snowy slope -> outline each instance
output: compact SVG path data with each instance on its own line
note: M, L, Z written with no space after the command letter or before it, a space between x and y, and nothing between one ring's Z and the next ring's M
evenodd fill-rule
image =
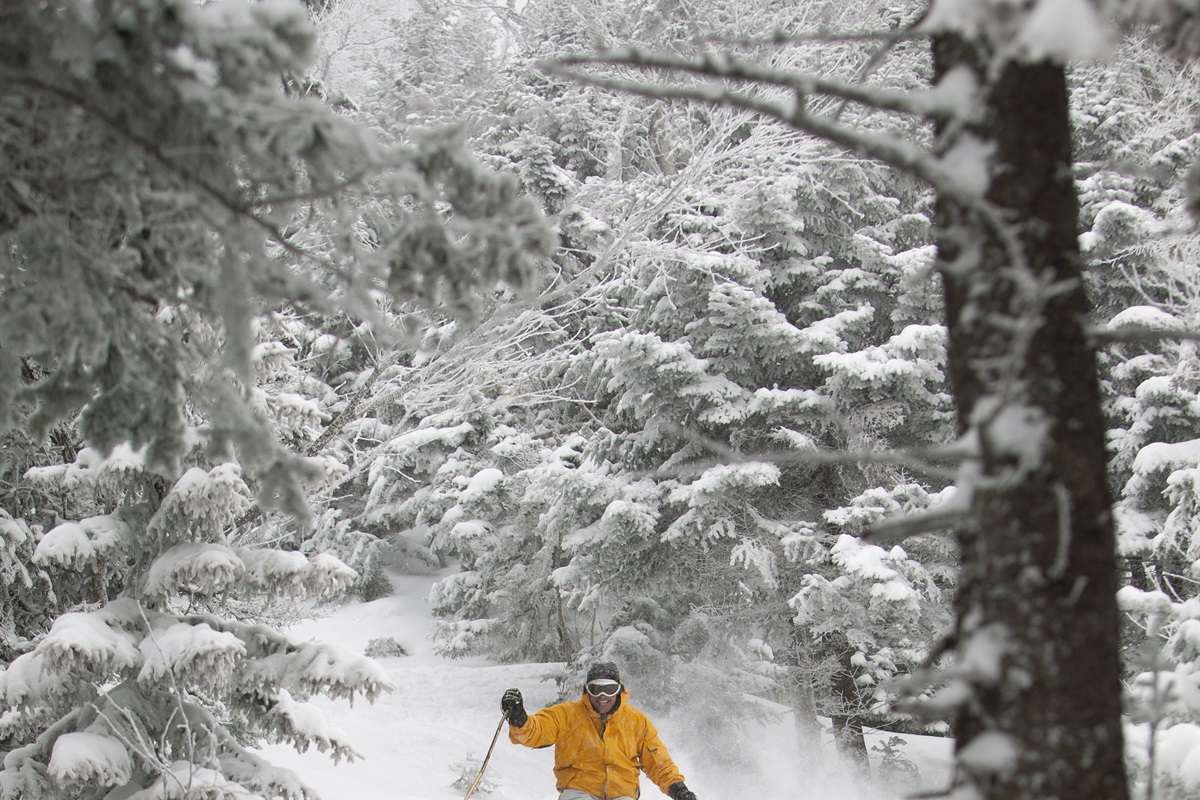
M319 640L361 653L370 639L392 637L402 643L410 655L379 659L397 689L374 704L317 701L333 725L343 731L363 758L336 766L325 754L312 751L301 754L283 745L264 748L264 754L277 765L292 769L325 800L462 800L466 789L453 786L464 772L473 777L500 723L499 698L506 687L520 688L531 711L558 700L554 677L563 671L560 664L497 665L484 659L450 660L434 655L429 639L433 626L426 599L434 577L396 576L396 595L368 603L352 603L322 618L301 622L287 631L295 640ZM759 762L737 773L706 763L697 755L700 744L668 718L653 716L669 749L700 800L761 796L779 800L861 800L864 791L832 776L821 780L796 773L790 718L762 729L750 760ZM555 800L551 750L530 750L511 744L502 730L478 797L493 800ZM949 761L948 741L910 741L906 751L920 766L926 789L944 785ZM643 798L663 797L653 785L642 779ZM632 701L637 704L637 686L631 686ZM461 766L472 758L475 769Z

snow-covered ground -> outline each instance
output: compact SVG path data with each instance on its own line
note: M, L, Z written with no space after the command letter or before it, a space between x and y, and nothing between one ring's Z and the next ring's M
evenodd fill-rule
M299 640L315 639L361 654L371 639L394 638L404 646L409 655L378 659L397 688L373 704L317 701L333 725L341 730L363 758L336 766L327 755L312 750L302 755L283 745L266 747L263 753L276 765L292 769L325 800L462 800L466 790L454 785L464 775L473 778L500 722L499 698L507 687L520 687L531 711L558 700L554 677L564 669L560 664L499 665L483 659L451 660L436 656L429 640L433 625L426 598L435 576L397 576L395 595L368 603L354 602L323 617L295 624L287 633ZM651 715L669 749L700 800L731 800L757 796L780 800L856 800L888 797L886 790L853 785L833 771L822 777L800 774L791 719L786 717L756 732L749 766L736 771L700 756L712 747L665 715ZM473 796L490 800L556 800L552 774L552 750L531 750L511 744L502 730L482 785ZM925 790L945 786L950 762L949 740L906 738L905 754L919 766ZM663 795L643 777L643 796L649 800ZM629 686L633 703L637 704L637 686ZM824 761L833 761L832 744Z

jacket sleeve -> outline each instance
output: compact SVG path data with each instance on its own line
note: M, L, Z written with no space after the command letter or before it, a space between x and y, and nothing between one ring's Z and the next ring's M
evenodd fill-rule
M533 748L545 747L555 743L562 727L563 718L562 709L558 705L545 708L529 716L525 724L519 728L510 726L509 731L509 737L511 742Z
M641 755L642 769L650 780L665 794L671 785L685 780L670 756L668 750L662 742L653 723L646 717L645 726L645 733L643 741Z

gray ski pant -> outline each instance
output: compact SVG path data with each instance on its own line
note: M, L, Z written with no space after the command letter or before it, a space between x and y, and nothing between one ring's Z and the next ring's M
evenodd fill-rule
M593 795L574 789L565 789L560 794L558 800L602 800ZM634 798L626 797L619 797L615 798L609 798L609 800L635 800Z

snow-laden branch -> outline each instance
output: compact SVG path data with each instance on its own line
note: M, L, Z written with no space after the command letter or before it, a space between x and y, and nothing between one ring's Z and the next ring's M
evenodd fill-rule
M1095 345L1100 345L1127 342L1153 342L1166 340L1185 341L1200 341L1200 330L1194 329L1161 328L1135 325L1129 325L1115 328L1105 328L1093 327L1088 329L1086 333L1090 341Z
M282 195L265 200L233 197L206 176L190 168L169 154L156 142L138 133L116 116L79 92L39 78L27 71L0 68L0 78L58 98L73 105L96 120L114 133L137 147L152 160L186 184L194 187L214 202L233 219L245 221L261 230L276 244L298 258L325 266L336 267L335 263L326 256L303 247L282 227L273 222L266 213L272 204L330 197L352 186L361 184L368 172L365 167L332 189L300 194L287 198Z
M966 70L951 70L939 86L928 92L908 95L750 65L727 56L687 59L626 49L590 55L569 56L539 65L546 72L580 83L651 99L688 101L753 112L861 156L884 163L918 178L935 190L941 198L962 208L965 213L976 218L1006 251L1013 268L1020 271L1027 267L1023 248L1010 228L1003 210L984 197L989 181L987 163L989 156L988 144L968 132L960 132L941 153L930 152L897 136L859 130L809 109L811 95L825 95L887 111L901 111L925 118L964 122L973 116L960 110L965 106L971 109L978 87ZM714 79L710 84L687 85L608 77L586 71L586 67L613 67ZM794 97L791 103L760 97L735 89L718 82L732 81L790 89Z
M690 86L658 84L595 75L574 68L592 63L642 68L653 68L628 55L623 59L613 56L591 62L581 56L570 61L545 63L542 67L550 73L581 83L652 99L685 100L720 107L732 107L754 112L840 146L857 154L872 158L910 173L967 205L978 203L978 195L966 191L942 164L919 147L896 137L861 132L806 111L804 92L798 90L795 102L789 104L756 97L716 84ZM705 73L699 64L691 73L720 78L722 73Z
M947 479L954 479L959 473L945 465L955 464L979 457L978 453L962 440L945 446L884 451L827 451L808 448L797 450L762 450L743 452L693 430L671 423L663 423L664 428L714 454L714 459L689 461L657 470L655 474L665 477L699 473L718 466L735 464L760 463L779 465L792 464L827 465L861 464L898 465L918 470L926 474Z
M797 97L806 99L812 95L824 95L863 105L876 110L904 113L928 119L948 119L961 116L970 105L963 102L968 96L962 90L970 87L950 86L947 91L900 92L824 78L744 61L730 54L709 53L695 60L664 53L653 53L634 48L627 48L590 55L567 55L556 61L541 64L542 69L578 80L579 73L563 68L601 66L655 69L707 78L778 87L791 90Z

